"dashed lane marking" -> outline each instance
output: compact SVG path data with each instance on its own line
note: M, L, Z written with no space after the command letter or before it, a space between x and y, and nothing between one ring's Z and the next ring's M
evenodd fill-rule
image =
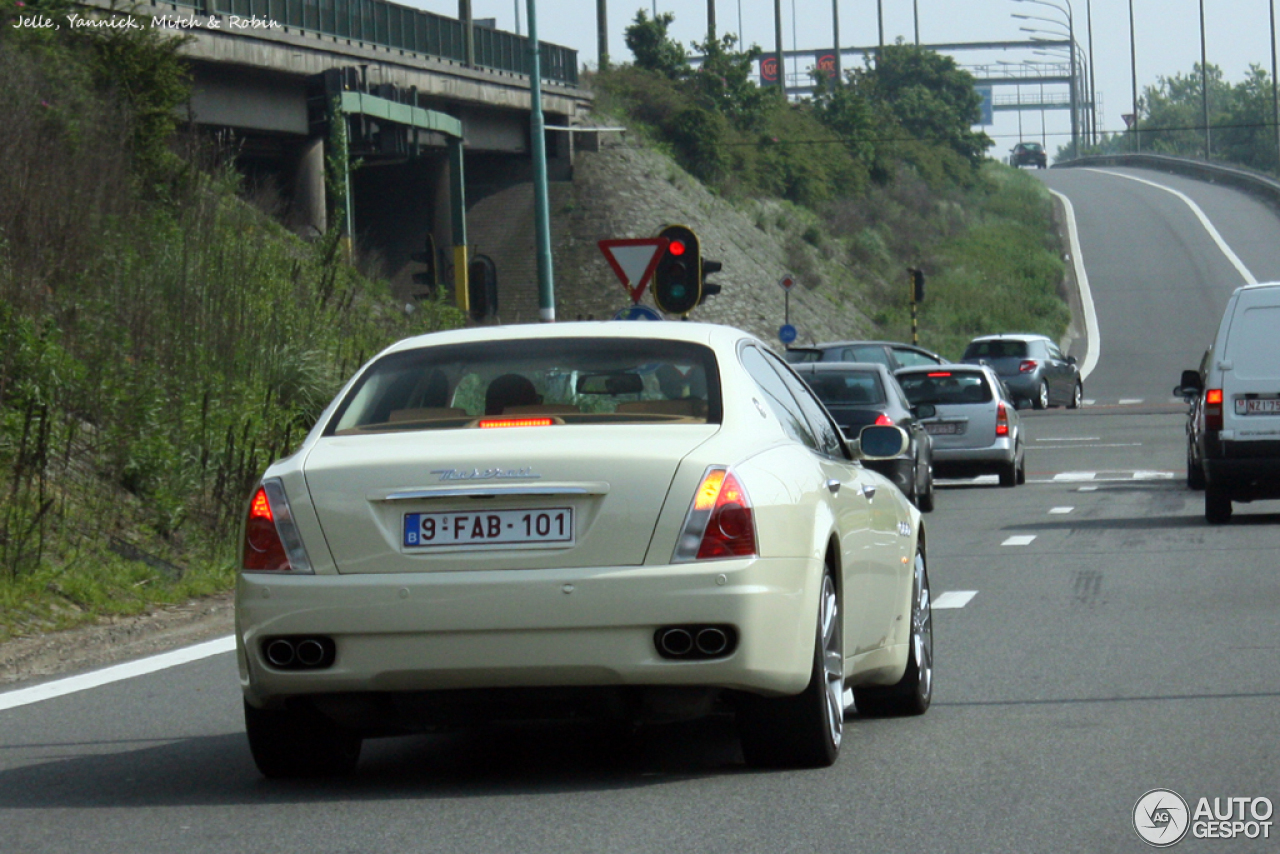
M1009 537L1000 544L1003 546L1023 546L1028 545L1036 539L1038 535L1015 535Z
M1059 507L1054 507L1049 510L1049 514L1059 515L1063 515L1072 513L1076 509L1072 506L1057 506Z
M934 600L931 606L933 610L955 609L959 609L963 608L976 596L978 591L971 590L969 591L948 591L943 593Z

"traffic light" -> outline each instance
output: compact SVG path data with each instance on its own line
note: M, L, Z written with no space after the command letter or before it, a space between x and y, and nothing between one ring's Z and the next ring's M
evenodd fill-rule
M707 297L719 294L722 288L720 284L712 283L706 281L707 277L720 271L724 265L720 262L711 260L701 259L700 263L701 269L701 292L699 300L699 304L706 301Z
M912 276L913 292L913 302L922 302L925 297L925 277L923 271L917 268L908 269Z
M438 282L437 273L437 261L436 250L433 235L428 233L425 240L425 251L412 253L410 257L411 261L426 265L426 271L412 273L412 280L415 285L425 285L429 289L423 293L416 293L415 297L426 296L437 287Z
M668 238L668 246L659 261L653 277L653 291L655 303L664 313L685 315L702 301L702 269L699 240L692 230L684 226L671 225L663 229L658 236Z

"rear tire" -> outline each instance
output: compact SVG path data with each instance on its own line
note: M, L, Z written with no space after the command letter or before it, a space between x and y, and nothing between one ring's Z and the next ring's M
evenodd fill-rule
M269 778L317 777L349 774L356 768L363 740L355 733L338 725L309 706L297 706L283 710L258 709L245 702L244 709L247 735L255 763L262 774Z
M926 468L926 482L924 492L920 494L917 506L922 513L933 512L935 505L935 495L932 470L931 465Z
M787 697L745 696L737 712L740 740L746 764L755 767L824 767L832 765L838 757L843 727L843 703L844 681L839 606L832 570L829 566L822 580L813 667L809 684L801 694Z
M1071 400L1068 405L1068 409L1076 409L1080 408L1082 402L1083 394L1082 384L1078 381L1074 387Z
M1000 487L1015 487L1018 482L1018 467L1016 459L1001 465L998 471L999 483Z
M922 552L917 552L913 580L910 650L907 667L901 680L894 686L855 688L854 693L858 713L870 716L893 715L919 715L925 713L931 704L933 680L933 645L931 611L931 595L925 559Z
M1225 524L1230 521L1233 509L1230 493L1220 485L1206 483L1205 496L1205 516L1209 524Z

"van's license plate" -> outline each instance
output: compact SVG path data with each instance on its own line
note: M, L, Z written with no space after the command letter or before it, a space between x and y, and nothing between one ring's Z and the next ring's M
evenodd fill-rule
M403 544L405 548L538 544L572 544L574 540L573 512L571 507L463 512L409 513L404 516Z
M1253 399L1243 400L1237 399L1236 404L1237 412L1248 415L1257 414L1280 414L1280 399Z

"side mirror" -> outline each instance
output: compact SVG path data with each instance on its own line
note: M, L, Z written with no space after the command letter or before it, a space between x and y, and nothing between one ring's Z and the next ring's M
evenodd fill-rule
M1190 389L1193 395L1198 394L1203 391L1203 384L1199 372L1195 370L1184 370L1181 375L1179 389ZM1178 393L1186 394L1186 391Z
M1067 356L1066 359L1067 364L1072 365L1077 365L1077 359L1073 356Z
M860 430L857 457L868 460L885 460L897 457L906 452L910 445L910 437L901 427L882 425L869 425Z
M920 404L912 407L912 411L917 419L930 418L935 417L937 413L936 407L932 404Z

